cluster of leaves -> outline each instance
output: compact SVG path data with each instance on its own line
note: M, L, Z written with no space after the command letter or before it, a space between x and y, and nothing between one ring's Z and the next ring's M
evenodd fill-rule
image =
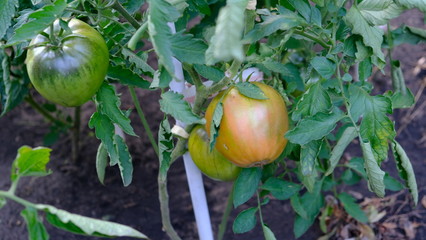
M24 206L26 208L20 212L26 223L29 235L29 239L48 240L49 236L42 219L38 213L44 213L46 219L51 225L69 232L88 236L109 237L121 237L125 236L145 239L148 237L134 229L127 226L111 222L91 218L67 212L50 205L32 203L21 198L15 195L16 190L20 179L24 177L34 176L39 177L50 175L51 171L46 169L46 165L50 160L50 155L51 149L42 147L33 148L26 146L22 146L18 151L17 158L13 161L11 169L11 188L7 191L0 191L0 208L5 206L8 201L14 201Z
M399 181L386 174L379 166L387 158L390 144L402 180L417 202L418 194L412 166L404 150L395 139L394 125L388 116L394 109L413 106L414 97L405 84L399 62L392 59L392 49L402 43L416 44L426 41L426 31L410 26L387 30L387 35L380 27L410 8L417 8L426 13L426 4L419 0L368 0L348 2L344 0L272 0L258 1L240 0L191 0L183 1L161 0L146 0L149 7L143 15L139 11L146 1L104 0L47 1L33 0L32 4L16 0L8 0L0 9L1 68L0 83L0 96L3 114L19 104L28 95L28 81L23 62L28 41L60 17L76 17L86 19L104 36L111 55L110 65L106 81L93 99L97 107L89 122L101 144L98 149L97 166L99 179L103 182L106 165L119 165L125 187L131 183L133 169L131 156L119 129L131 136L136 136L129 119L129 111L122 110L115 84L126 85L133 96L135 88L162 91L160 105L163 112L188 125L189 131L193 124L204 123L202 116L203 108L208 96L228 85L240 71L254 66L262 71L266 82L276 88L291 107L290 112L293 128L285 135L289 142L284 152L276 162L263 168L253 168L242 171L234 186L234 207L240 206L257 193L259 205L242 211L236 219L233 228L236 233L248 232L256 223L256 213L260 213L261 224L267 239L275 239L274 235L261 216L261 206L268 203L270 195L279 200L289 199L296 214L294 233L298 238L311 226L324 204L323 192L335 190L338 183L353 184L362 179L367 180L369 189L382 198L386 189L400 189ZM174 144L169 124L166 117L160 126L158 141L160 167L159 184L165 183L168 169L178 155L184 152L185 140L180 139ZM388 63L391 67L393 90L381 95L371 96L373 85L368 80L376 69L382 70ZM185 102L183 94L165 91L175 78L177 82L185 81L197 86L197 102L192 106ZM352 196L335 193L348 213L360 221L364 221ZM341 163L343 153L354 139L358 140L363 156ZM247 83L240 83L237 88L249 97L259 98L260 93ZM220 125L222 104L218 104L211 136L215 136ZM155 51L159 63L156 70L148 64L148 53L151 49ZM183 79L178 76L174 57L184 64ZM342 167L344 171L340 178L334 176L335 167ZM202 79L212 80L215 84L209 88L203 86ZM295 161L295 168L290 168L286 161ZM389 61L384 55L382 48L387 49ZM166 188L162 185L159 194L168 197L162 191ZM135 106L140 109L138 100L134 97ZM167 204L163 198L162 207Z

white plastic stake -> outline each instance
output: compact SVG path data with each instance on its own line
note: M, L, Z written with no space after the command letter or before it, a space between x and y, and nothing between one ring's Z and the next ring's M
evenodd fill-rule
M186 173L191 196L194 213L197 226L198 230L199 240L213 240L213 235L210 218L203 182L201 173L192 160L188 152L183 155L183 156ZM173 60L175 72L175 77L178 79L173 79L169 86L171 90L175 92L182 93L185 87L184 75L183 74L182 64L178 60L174 59ZM174 23L168 23L168 24L173 34L176 32ZM185 124L177 120L176 124L182 127L185 127Z

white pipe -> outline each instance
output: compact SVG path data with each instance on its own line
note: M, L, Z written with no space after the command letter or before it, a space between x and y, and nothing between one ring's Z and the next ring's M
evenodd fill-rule
M210 218L203 182L201 173L192 160L188 152L183 155L183 156L186 173L191 196L192 203L196 222L198 230L199 240L213 240L213 235ZM173 59L175 75L177 79L173 79L169 86L171 90L175 92L182 93L185 88L185 84L183 72L182 65L177 59ZM173 34L176 32L174 23L168 23L168 24ZM176 124L182 127L185 127L185 124L179 121L176 121Z

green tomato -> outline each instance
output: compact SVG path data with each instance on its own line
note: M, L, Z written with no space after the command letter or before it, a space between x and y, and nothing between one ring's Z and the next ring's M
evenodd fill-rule
M30 46L35 46L28 50L26 62L29 77L36 90L44 97L53 102L67 107L80 106L89 100L99 89L106 76L109 63L109 53L104 39L97 31L87 24L77 19L71 19L68 24L71 31L68 33L60 28L59 23L59 19L55 21L53 29L56 36L61 32L63 33L58 44L50 43L50 39L43 35L39 34L36 38L31 41ZM49 28L43 32L50 34Z
M241 168L237 166L232 163L216 150L215 148L210 151L209 144L209 139L207 134L202 125L197 125L192 131L189 138L188 143L188 149L191 156L194 162L199 169L207 176L215 180L224 181L232 181L237 178Z

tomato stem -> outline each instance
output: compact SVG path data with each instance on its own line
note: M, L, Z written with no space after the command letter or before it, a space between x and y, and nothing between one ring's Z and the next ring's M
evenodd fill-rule
M217 240L222 240L226 231L228 220L233 208L233 199L234 187L232 187L228 197L227 204L222 216L221 223L219 224L218 231Z
M139 29L141 26L141 25L134 17L129 14L126 10L120 3L118 0L115 0L113 4L112 3L112 8L113 8L121 14L135 29Z
M78 159L79 151L79 143L80 133L81 111L81 107L79 106L74 108L74 123L72 129L72 153L71 158L73 163L76 163Z
M24 100L33 108L38 112L44 117L51 122L55 123L61 126L70 127L71 127L70 124L63 121L53 116L46 110L35 101L30 94Z
M130 93L137 112L144 128L149 139L154 150L157 155L158 157L159 155L159 151L157 143L154 137L146 118L144 113L141 107L137 97L136 92L133 86L129 86L129 91Z

